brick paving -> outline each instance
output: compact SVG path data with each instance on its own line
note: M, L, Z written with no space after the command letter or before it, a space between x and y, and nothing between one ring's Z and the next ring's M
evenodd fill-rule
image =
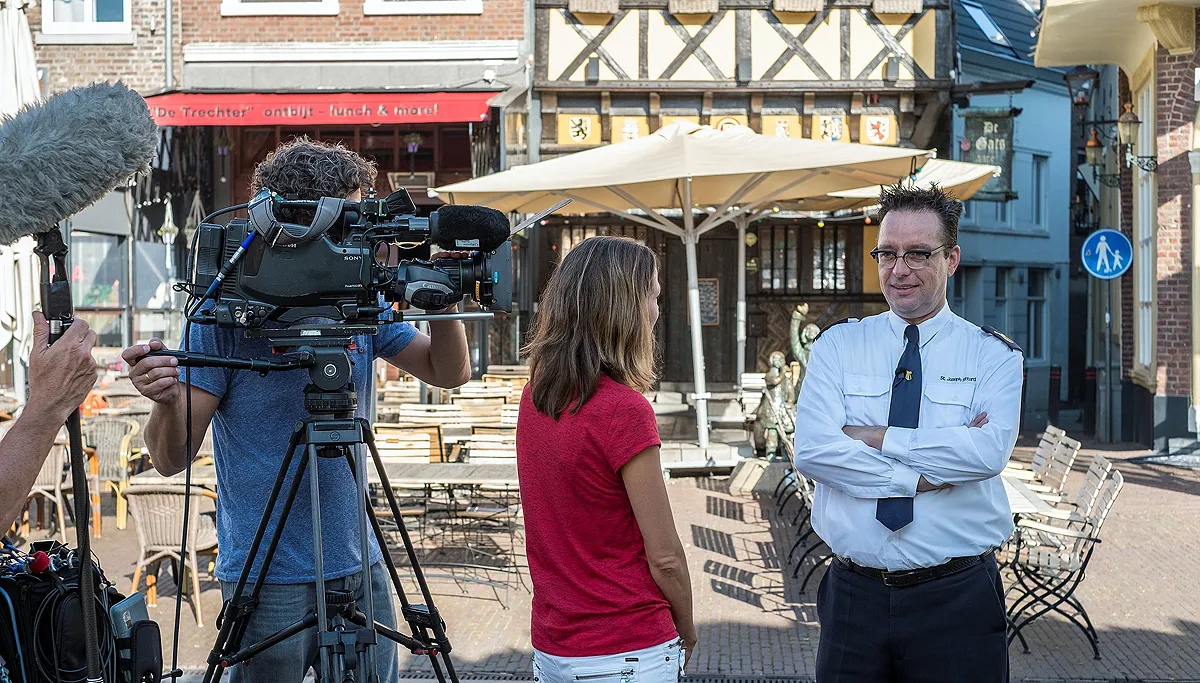
M1095 661L1083 636L1064 620L1048 618L1026 630L1033 652L1024 655L1017 644L1010 650L1014 681L1200 681L1200 492L1200 471L1129 461L1131 453L1107 452L1128 481L1105 527L1104 540L1078 593L1100 633L1103 660ZM811 681L819 631L814 612L815 580L804 595L781 556L791 544L794 502L780 518L768 496L730 494L727 478L677 478L667 482L676 521L689 556L701 643L689 672L692 678L782 678ZM436 600L449 626L457 669L466 677L517 679L528 677L531 653L529 635L530 594L508 574L508 591L448 579L442 570L430 570ZM197 629L189 603L184 603L178 663L185 669L201 669L215 633L214 621L221 604L216 581L202 582L205 626ZM127 592L137 545L135 530L115 530L111 496L106 496L105 535L93 545L108 574ZM168 571L163 570L158 605L150 613L163 627L169 662L175 587ZM426 677L428 662L411 657L401 662L411 678ZM1087 466L1089 450L1084 449L1074 478Z

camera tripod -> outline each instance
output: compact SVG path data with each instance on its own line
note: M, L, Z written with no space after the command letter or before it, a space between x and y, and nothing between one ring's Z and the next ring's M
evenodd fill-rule
M219 634L208 658L204 683L219 683L225 670L315 626L319 656L318 680L328 683L378 683L377 638L382 636L418 655L428 656L439 682L459 683L450 657L451 645L428 587L375 443L370 422L354 416L358 401L351 381L351 365L347 352L354 334L374 334L376 326L345 326L261 331L274 346L297 349L299 359L285 362L232 359L177 352L155 352L176 357L182 365L251 369L260 372L308 368L312 382L305 388L304 404L309 416L296 425L232 597L224 603L218 620ZM242 643L250 620L253 616L275 552L306 471L308 472L313 529L317 605L303 619L245 648ZM343 459L355 479L365 612L359 609L352 592L327 589L324 577L319 475L319 459ZM424 604L409 602L368 493L364 444L370 451L380 483L396 523ZM400 616L409 626L410 636L375 621L367 523L373 531L401 605ZM256 579L250 584L250 574L276 508L281 505L278 521L268 542ZM294 458L300 458L284 497L279 499Z

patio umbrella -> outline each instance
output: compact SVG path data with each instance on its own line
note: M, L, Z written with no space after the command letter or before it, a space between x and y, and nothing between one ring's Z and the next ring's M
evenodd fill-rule
M938 159L930 159L908 183L914 186L927 188L935 184L960 201L968 200L993 177L1002 171L996 166ZM877 205L882 185L874 185L830 193L823 197L817 197L779 203L782 209L831 212L841 210L861 209Z
M612 213L682 238L685 246L688 277L688 298L699 446L708 447L708 422L695 243L702 234L740 216L753 213L772 201L817 196L867 185L893 183L916 172L932 154L924 150L895 148L765 136L740 126L721 130L681 121L645 137L581 152L435 189L450 204L481 204L504 211L531 213L546 209L565 198L574 200L561 213ZM663 209L682 209L682 227L662 214ZM692 211L704 206L708 214L697 224Z
M19 401L24 399L24 369L32 341L30 317L34 303L37 266L32 251L34 239L25 238L13 246L0 245L0 346L11 346L9 357L13 365L14 388ZM25 0L0 0L0 122L40 98L40 87L36 72L34 51L30 30L24 11Z
M24 11L25 0L0 0L0 118L13 115L24 105L37 100L40 96L40 88L36 71L34 50L30 30Z

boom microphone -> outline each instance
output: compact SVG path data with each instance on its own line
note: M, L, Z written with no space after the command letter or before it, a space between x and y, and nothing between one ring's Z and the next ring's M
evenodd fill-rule
M494 252L510 238L510 222L503 212L488 207L468 205L447 205L438 208L430 217L430 240L435 244L447 249L476 249L486 252Z
M143 98L120 82L115 84L101 83L72 89L54 96L43 103L28 106L9 119L0 119L0 244L10 244L25 236L48 232L59 222L92 204L139 171L147 171L157 149L158 129Z

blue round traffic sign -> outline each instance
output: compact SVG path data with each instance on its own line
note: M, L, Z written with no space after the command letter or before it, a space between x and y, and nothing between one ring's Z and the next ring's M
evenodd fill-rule
M1097 231L1088 236L1083 245L1081 257L1084 268L1093 276L1100 279L1114 279L1126 273L1132 264L1132 245L1128 237L1121 232L1113 229L1106 228Z

